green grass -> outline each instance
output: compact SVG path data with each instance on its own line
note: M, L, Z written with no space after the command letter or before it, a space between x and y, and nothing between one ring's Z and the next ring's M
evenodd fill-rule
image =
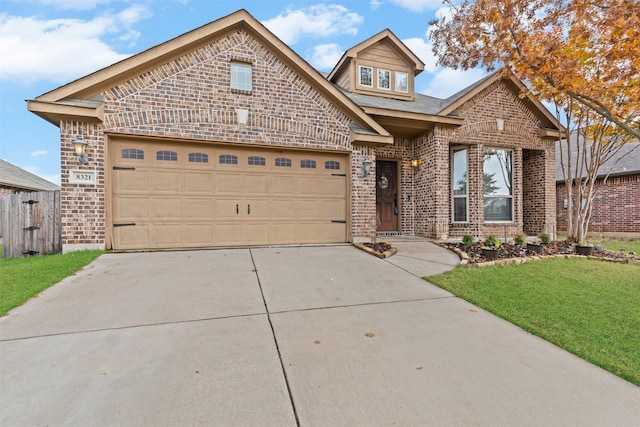
M623 240L617 239L613 240L607 239L589 239L588 242L594 244L599 244L603 245L607 249L616 252L621 251L619 250L624 249L627 254L630 252L635 252L636 257L640 258L640 240Z
M635 384L640 386L640 265L611 263L597 260L575 259L551 259L518 265L471 268L459 267L444 274L425 278L430 282L549 341L554 344Z
M105 252L97 250L71 252L66 254L46 255L26 258L0 259L0 316L4 315L14 308L21 305L44 290L60 281L64 278L74 273L94 260Z

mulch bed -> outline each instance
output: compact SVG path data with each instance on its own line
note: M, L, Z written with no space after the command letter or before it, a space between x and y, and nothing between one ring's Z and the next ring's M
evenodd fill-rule
M457 242L438 242L439 245L455 252L464 260L471 264L480 264L493 261L501 264L500 260L519 260L537 258L544 256L578 256L575 252L575 247L565 241L556 241L544 245L543 254L539 254L527 249L527 245L517 245L513 243L503 243L498 249L498 253L495 260L489 260L483 256L482 252L483 244L478 242L471 245L467 245ZM591 258L617 262L629 262L630 258L625 254L604 249L598 251L594 248Z
M382 242L368 243L359 243L353 244L358 248L380 258L387 258L393 255L397 252L397 248L386 242Z

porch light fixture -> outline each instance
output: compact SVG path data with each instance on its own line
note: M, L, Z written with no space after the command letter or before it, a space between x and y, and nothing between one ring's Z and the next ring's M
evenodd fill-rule
M86 148L88 144L83 138L80 133L72 142L76 154L78 157L78 159L81 164L88 164L88 156L86 152Z
M363 161L362 168L362 177L364 177L368 176L372 162L367 156Z
M414 170L414 172L422 170L421 169L421 164L420 160L416 157L413 157L411 160L411 165Z

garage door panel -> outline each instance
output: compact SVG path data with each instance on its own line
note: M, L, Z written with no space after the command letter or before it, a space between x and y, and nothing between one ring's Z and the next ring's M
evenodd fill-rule
M298 184L295 176L272 176L272 185L271 194L279 196L294 196L298 194Z
M113 224L134 225L126 227L113 227L113 247L118 249L177 248L269 244L326 243L347 241L347 224L333 224L332 220L344 221L347 216L347 177L335 175L349 167L347 154L322 153L290 150L273 151L266 148L216 144L202 144L179 142L152 142L133 140L110 140L109 154L114 168L110 180ZM124 148L143 152L144 156L121 158ZM315 161L317 168L303 168L301 160ZM159 156L170 159L165 161L156 159L159 151L176 152L175 161L170 153L163 153Z
M246 219L249 221L262 221L267 220L272 217L270 209L270 202L267 200L251 199L241 202L242 214L246 214Z
M195 173L187 172L183 173L184 183L184 189L183 194L190 195L194 195L213 196L215 193L215 182L214 175L210 172Z
M245 177L237 173L220 173L216 175L216 193L221 195L230 194L237 195L244 194L245 190Z
M148 178L148 186L152 193L157 194L180 194L181 190L181 173L176 171L169 171L164 170L158 171L150 172Z
M316 190L317 190L317 194L332 196L339 198L344 198L346 195L346 187L345 183L346 177L327 177L319 180L319 185Z
M322 192L322 179L319 177L306 177L298 179L298 194L302 196L316 196L317 194Z
M286 200L275 200L271 199L271 213L273 218L277 218L282 219L291 220L295 219L295 206L296 202L293 200L284 199Z
M113 178L114 191L120 194L138 194L142 192L146 192L148 189L148 171L132 171L126 170L124 171L114 171Z
M144 249L153 247L149 240L149 230L147 225L143 224L136 224L136 226L114 227L113 232L115 242L118 242L120 248L135 249Z
M212 224L202 224L184 225L182 229L182 240L191 244L202 247L210 245L213 240L213 236L214 228Z
M295 223L291 222L287 223L283 223L271 224L270 228L272 243L279 244L285 244L296 243L295 227Z
M258 175L247 175L245 178L246 191L245 195L250 196L254 195L257 196L268 196L270 177L265 175L260 176Z
M157 247L182 247L181 240L181 224L167 224L153 223L149 225L149 236L153 244Z
M321 201L318 207L318 211L320 216L326 218L344 220L342 219L346 219L346 204L344 200L339 200L332 199Z
M149 204L147 198L141 198L130 196L122 196L115 200L114 201L113 218L114 222L127 221L143 218L148 218L148 208Z
M223 220L227 220L234 221L239 218L240 212L240 202L238 199L220 198L215 201L215 214L218 219Z
M245 224L244 230L246 237L246 244L252 245L265 244L270 243L270 237L269 228L270 228L268 223L261 223L257 224Z
M212 221L216 218L215 211L215 204L213 198L186 198L182 203L182 213L183 217L189 220L208 221Z
M220 245L237 245L239 242L244 241L243 228L243 224L235 223L237 224L226 223L222 223L215 226L214 237L216 242L219 242Z
M182 216L181 207L181 198L175 197L177 198L153 198L149 200L149 213L148 218L151 220L171 220L180 221Z

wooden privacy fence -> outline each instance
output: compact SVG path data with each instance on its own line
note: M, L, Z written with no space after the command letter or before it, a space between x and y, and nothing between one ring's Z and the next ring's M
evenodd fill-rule
M0 197L0 219L4 249L3 258L13 258L47 254L60 253L61 247L60 190L55 191L14 193Z

